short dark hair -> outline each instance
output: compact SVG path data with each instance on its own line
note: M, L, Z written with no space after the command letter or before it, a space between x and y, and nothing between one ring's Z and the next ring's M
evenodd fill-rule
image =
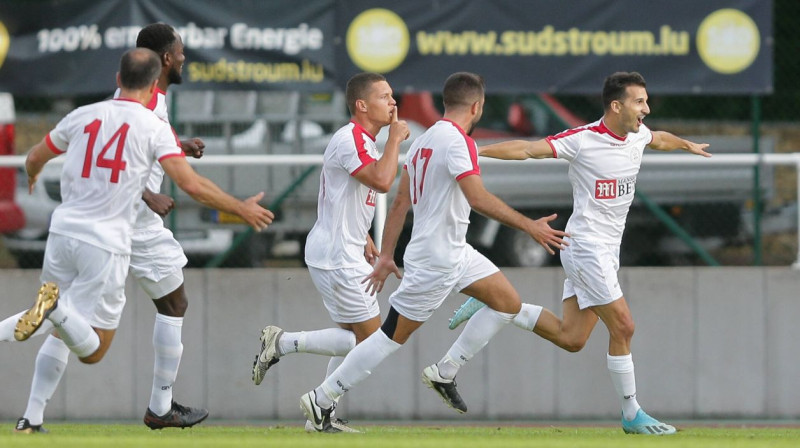
M446 81L443 90L443 101L445 109L465 106L469 106L482 99L485 93L485 81L483 77L474 73L464 72L457 72L450 75Z
M161 69L161 61L159 56L154 51L144 48L135 48L125 52L121 58L120 63L120 83L122 88L133 90L139 90L149 86L160 77Z
M173 27L167 24L158 22L148 25L141 29L137 37L136 46L149 49L155 52L160 56L169 51L171 47L177 40L176 33Z
M602 99L604 110L609 108L612 102L620 100L625 96L627 87L631 85L646 87L646 83L642 75L637 72L616 72L606 78L603 86Z
M356 115L355 102L360 99L365 99L374 83L386 80L384 76L377 73L363 72L353 76L347 81L345 96L346 94L346 103L351 115Z

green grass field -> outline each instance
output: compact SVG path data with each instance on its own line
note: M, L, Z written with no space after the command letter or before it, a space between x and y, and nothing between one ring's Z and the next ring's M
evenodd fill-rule
M625 435L618 427L535 426L477 423L473 426L458 424L381 425L371 424L356 427L365 432L361 434L307 434L300 425L248 426L236 426L208 423L192 429L152 431L140 424L78 424L56 423L45 425L52 432L44 435L18 435L12 433L13 422L8 422L0 432L0 447L28 448L41 447L77 448L92 447L114 448L133 447L230 447L333 448L337 447L360 448L393 447L424 448L468 447L483 448L531 447L597 448L602 447L719 447L729 448L750 447L800 447L800 427L726 426L706 427L687 425L676 435L660 437Z

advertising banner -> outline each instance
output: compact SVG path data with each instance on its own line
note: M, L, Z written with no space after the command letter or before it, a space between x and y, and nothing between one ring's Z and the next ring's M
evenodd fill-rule
M445 77L456 71L473 71L486 77L489 92L598 94L605 76L615 71L640 71L648 81L648 91L664 94L769 94L773 89L772 0L674 0L667 2L644 2L632 0L578 0L557 2L542 0L408 0L404 1L348 0L261 1L253 0L56 0L22 1L0 1L0 90L19 94L42 95L70 95L112 91L120 54L135 45L136 35L143 25L159 21L173 25L183 37L187 59L182 72L185 87L195 89L281 89L325 91L343 87L350 75L363 70L385 74L395 89L440 90Z

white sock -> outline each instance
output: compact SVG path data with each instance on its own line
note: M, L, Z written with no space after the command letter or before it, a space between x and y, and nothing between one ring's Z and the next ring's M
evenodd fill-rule
M50 312L48 318L58 330L59 335L64 343L80 358L88 357L96 351L100 345L99 336L84 318L78 313L67 307L62 303Z
M514 319L515 315L496 311L487 306L480 309L467 323L464 329L447 353L437 364L441 376L445 379L451 379L455 377L459 369L487 344L490 339L506 325Z
M35 363L35 368L27 407L23 417L28 419L31 425L37 426L43 424L43 415L48 401L52 398L65 370L70 352L69 348L59 339L51 335L44 342L38 352Z
M344 356L335 356L330 358L327 368L325 377L327 378L329 376L342 364L345 358Z
M543 308L541 306L525 303L523 303L521 310L515 317L512 322L515 326L532 332L538 320Z
M623 415L626 420L633 420L635 417L640 407L636 399L636 390L634 370L634 366L631 354L617 356L607 355L607 364L615 390L620 398L622 407Z
M0 342L15 342L14 333L16 325L20 317L28 310L25 310L7 318L0 322ZM46 319L42 324L30 337L49 334L53 328L53 324Z
M345 356L355 345L355 337L354 332L340 328L330 328L326 329L313 331L289 332L284 332L281 337L279 343L279 351L281 356L290 353L306 353L323 355L328 356Z
M173 395L172 388L177 375L183 349L181 341L181 334L183 317L171 317L157 313L153 333L153 345L155 354L153 383L149 407L152 412L158 416L166 414L171 408Z
M352 349L338 368L328 376L325 380L316 390L317 404L324 408L330 408L333 402L355 385L361 382L371 374L372 370L376 367L385 359L400 348L401 344L391 340L382 330L378 330Z

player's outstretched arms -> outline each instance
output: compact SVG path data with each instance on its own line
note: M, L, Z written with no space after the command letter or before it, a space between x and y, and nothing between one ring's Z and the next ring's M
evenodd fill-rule
M265 196L263 192L241 201L224 192L210 180L197 174L183 157L172 157L160 161L167 175L176 182L178 186L195 200L202 204L219 210L237 215L257 231L264 230L274 220L274 214L257 203Z
M704 157L711 157L712 155L705 150L710 146L706 143L699 144L676 136L668 132L662 131L652 131L653 139L648 146L653 149L663 151L671 151L676 149L680 149L696 155L700 155Z
M534 141L518 140L513 140L491 144L479 148L479 155L498 159L509 160L524 160L530 158L535 158L537 159L554 157L553 151L549 144L546 140L542 139Z
M167 215L170 211L174 209L175 203L172 197L158 193L154 193L145 187L142 198L146 205L154 212L163 217Z

